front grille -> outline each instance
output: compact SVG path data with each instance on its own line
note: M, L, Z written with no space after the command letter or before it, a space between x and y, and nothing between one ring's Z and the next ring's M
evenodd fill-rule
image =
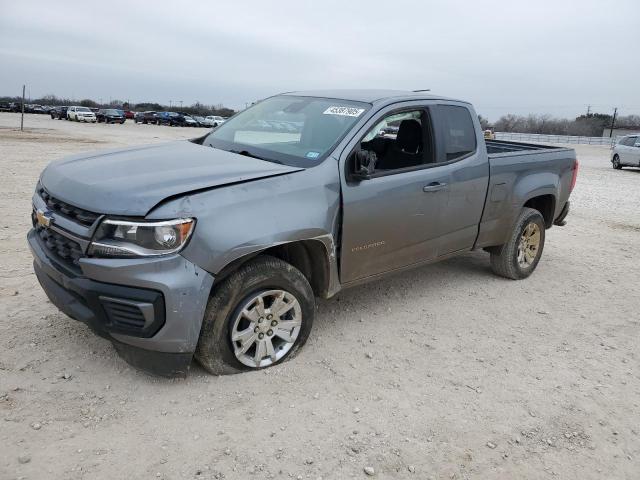
M35 228L43 246L58 260L67 265L79 267L79 260L83 255L81 247L78 243L52 230L36 224Z
M109 300L101 297L101 301L103 306L112 326L124 329L142 330L145 326L146 320L142 311L137 306Z
M100 215L68 204L52 196L40 185L39 185L37 189L38 194L46 204L48 208L57 213L59 213L86 226L91 226L98 219Z

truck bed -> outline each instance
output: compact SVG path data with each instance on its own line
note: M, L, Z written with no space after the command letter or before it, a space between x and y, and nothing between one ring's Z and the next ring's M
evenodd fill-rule
M487 152L491 158L500 154L507 154L516 152L521 153L527 151L534 152L554 150L563 150L565 147L559 147L546 145L534 144L496 140L485 140Z

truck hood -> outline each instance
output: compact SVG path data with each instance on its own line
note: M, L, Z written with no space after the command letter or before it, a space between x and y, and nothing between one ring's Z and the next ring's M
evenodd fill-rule
M295 172L303 169L278 164L196 144L188 141L175 142L78 155L52 162L43 172L40 181L49 194L69 204L97 213L117 215L143 216L164 199L189 192Z

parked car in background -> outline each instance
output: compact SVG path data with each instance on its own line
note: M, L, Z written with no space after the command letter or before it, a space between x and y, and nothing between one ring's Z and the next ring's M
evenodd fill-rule
M612 154L611 161L614 169L620 169L625 166L640 167L640 133L636 135L628 135L620 138L616 144L612 148Z
M67 117L67 111L68 107L66 106L57 106L52 108L49 113L50 113L51 119L56 119L60 120L68 118Z
M124 113L125 118L128 119L134 119L135 117L136 112L128 110L125 110Z
M159 124L159 117L158 112L152 111L146 111L144 112L138 112L134 118L134 123L151 124Z
M165 125L171 126L194 127L199 126L198 122L191 117L187 114L182 112L159 112L159 123Z
M78 121L96 123L97 119L95 114L92 110L87 107L79 106L70 106L67 110L67 119L73 121Z
M192 118L197 122L199 127L209 127L211 126L209 121L207 121L205 117L193 115Z
M216 127L222 124L226 121L223 117L219 116L208 116L204 118L210 122L210 126L215 128Z
M171 115L174 115L174 112L163 111L161 112L157 112L157 116L158 124L161 125L170 125L171 119Z
M215 126L215 122L211 119L207 117L196 116L194 117L202 127L212 128Z
M120 110L114 109L100 109L96 114L96 118L98 123L118 123L122 124L125 123L125 119L124 115Z
M40 105L36 104L25 104L25 113L27 113L42 114L47 113L44 108Z
M177 117L175 116L172 118L178 118L180 123L179 125L181 126L190 127L198 127L199 123L189 114L184 112L177 112Z
M12 104L10 103L0 103L0 111L9 112L13 111Z

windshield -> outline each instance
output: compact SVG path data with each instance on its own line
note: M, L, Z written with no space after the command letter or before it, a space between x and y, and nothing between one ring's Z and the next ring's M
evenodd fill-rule
M105 111L105 113L115 115L119 114L119 112L117 110L113 109L109 109Z
M369 107L369 104L335 99L281 95L264 100L228 120L205 138L203 145L244 154L289 165L306 167L318 164L342 138Z
M91 110L89 108L85 107L78 107L77 106L76 111L81 112L91 112Z

